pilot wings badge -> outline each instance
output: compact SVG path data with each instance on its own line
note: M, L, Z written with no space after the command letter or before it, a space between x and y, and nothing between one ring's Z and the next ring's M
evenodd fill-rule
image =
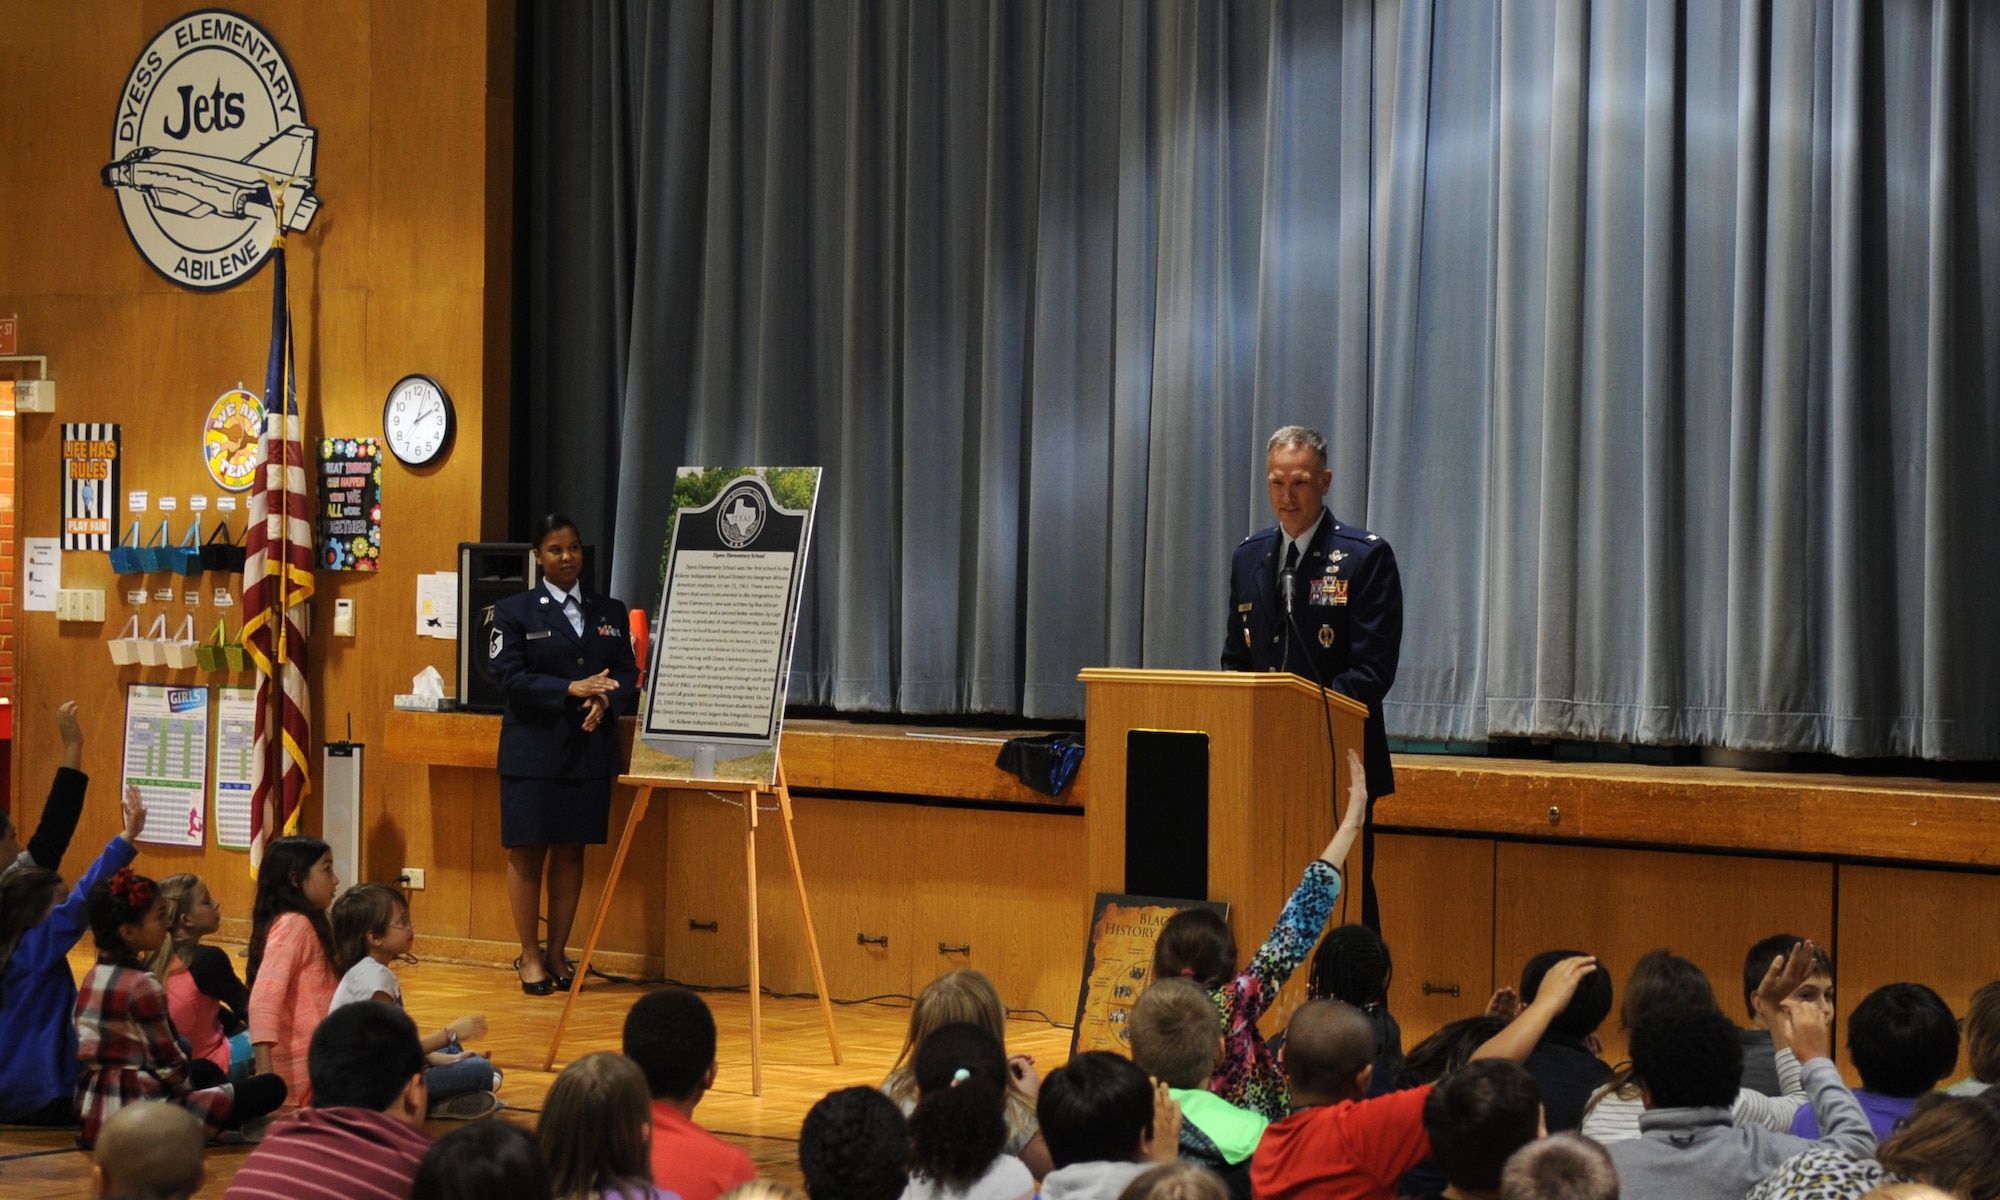
M115 192L128 233L144 259L180 287L208 291L231 287L254 275L271 251L281 218L285 229L305 231L320 206L315 187L316 130L306 123L304 106L290 65L274 39L253 21L233 12L209 8L179 16L158 33L138 56L119 95L111 159L100 172L102 182Z

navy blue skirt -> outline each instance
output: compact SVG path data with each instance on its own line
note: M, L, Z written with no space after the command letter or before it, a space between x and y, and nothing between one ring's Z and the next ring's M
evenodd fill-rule
M608 839L608 820L612 780L608 778L581 779L518 777L501 775L501 835L504 848L562 843L604 844Z

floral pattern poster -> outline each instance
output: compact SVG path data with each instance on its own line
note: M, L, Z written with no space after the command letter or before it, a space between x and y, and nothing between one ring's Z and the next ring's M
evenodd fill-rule
M376 572L380 567L382 450L378 438L324 438L320 443L319 569Z

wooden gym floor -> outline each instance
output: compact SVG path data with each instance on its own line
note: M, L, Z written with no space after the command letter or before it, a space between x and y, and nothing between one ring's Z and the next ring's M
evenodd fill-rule
M900 1049L908 1022L906 1000L835 1006L835 1019L845 1061L833 1066L817 1001L765 998L763 1006L763 1096L750 1095L749 1004L744 992L704 992L717 1019L719 1082L697 1110L696 1121L749 1151L764 1177L800 1186L796 1138L805 1112L827 1092L844 1086L879 1084ZM505 1072L503 1118L532 1128L554 1074L539 1070L565 998L522 996L512 971L444 963L425 963L401 968L406 1005L420 1028L434 1028L469 1012L485 1012L492 1030L481 1045ZM0 1127L0 1195L12 1200L50 1200L91 1195L91 1158L74 1146L74 1132ZM593 1050L618 1050L624 1015L643 988L594 981L580 999L558 1065ZM1039 1022L1016 1020L1009 1023L1008 1050L1032 1055L1043 1073L1067 1061L1069 1031ZM210 1178L198 1197L220 1198L251 1146L211 1147L206 1158ZM95 959L86 947L71 956L79 978ZM432 1122L428 1130L438 1136L458 1126L456 1122Z

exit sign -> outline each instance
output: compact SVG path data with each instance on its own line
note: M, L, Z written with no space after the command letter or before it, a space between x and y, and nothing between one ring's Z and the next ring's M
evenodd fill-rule
M14 355L18 353L17 345L18 315L0 318L0 355Z

